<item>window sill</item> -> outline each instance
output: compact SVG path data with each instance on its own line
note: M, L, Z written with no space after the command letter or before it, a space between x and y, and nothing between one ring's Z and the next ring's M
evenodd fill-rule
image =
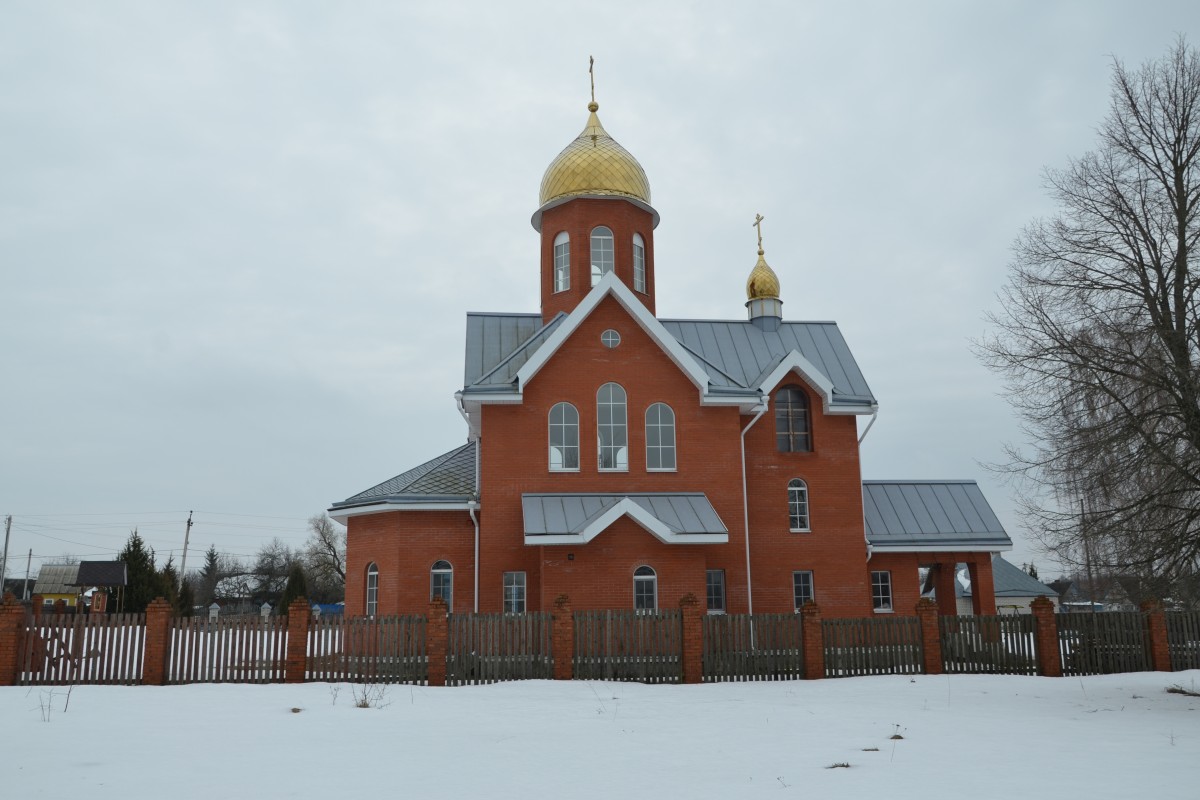
M555 468L551 467L548 471L551 473L576 473L580 472L580 468Z
M648 468L645 470L649 473L674 473L678 471L677 468Z
M627 467L623 468L598 468L598 472L605 473L628 473L629 469Z
M721 616L726 615L727 612L724 610L716 610L710 609L706 611L708 616Z
M807 534L813 532L808 528L804 529L789 529L789 533L802 533Z
M881 608L876 608L878 609L873 609L875 614L891 614L895 613L893 608L887 608L885 609Z

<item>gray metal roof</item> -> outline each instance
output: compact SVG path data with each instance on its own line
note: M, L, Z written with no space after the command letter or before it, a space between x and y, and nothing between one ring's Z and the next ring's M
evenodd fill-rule
M396 503L440 502L468 501L478 495L476 484L476 443L473 441L338 503L334 503L332 508L342 508L383 502Z
M1034 597L1038 596L1057 597L1058 592L999 556L995 556L992 560L994 595L999 598L1010 597ZM966 577L966 587L961 578L955 582L956 596L963 597L970 597L969 577Z
M653 515L675 533L686 534L727 534L728 530L711 504L703 493L632 493L628 494L522 494L525 536L579 534L605 512L627 498Z
M947 550L1009 549L1012 542L974 481L863 481L864 515L868 542L874 547L887 549L930 548L935 547Z
M78 594L78 588L74 584L79 568L78 564L63 565L43 564L40 569L33 591L37 594Z
M473 386L531 341L543 328L541 314L513 314L468 312L464 367L464 386ZM550 324L556 325L557 316ZM530 354L534 348L527 348Z
M82 561L79 565L74 585L86 587L104 587L123 586L127 585L127 564L122 561Z

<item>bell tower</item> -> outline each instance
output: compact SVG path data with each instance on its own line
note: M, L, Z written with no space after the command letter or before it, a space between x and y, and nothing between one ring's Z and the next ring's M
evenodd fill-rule
M532 217L532 225L541 235L540 281L542 318L546 323L561 311L569 313L607 272L614 272L654 314L655 310L655 284L653 234L660 217L650 204L650 187L645 172L636 159L605 131L598 117L593 84L592 99L588 106L589 115L583 131L551 162L542 179L538 209Z

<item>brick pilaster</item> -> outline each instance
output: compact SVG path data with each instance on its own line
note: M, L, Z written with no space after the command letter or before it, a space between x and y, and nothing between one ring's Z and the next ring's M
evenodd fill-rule
M552 639L554 668L553 676L555 680L571 680L573 676L574 636L574 619L569 597L565 594L561 594L554 600Z
M1038 663L1038 675L1050 677L1062 677L1062 662L1057 625L1054 615L1054 605L1048 598L1042 596L1034 599L1031 604L1031 612L1034 618L1035 649Z
M444 686L446 681L446 664L448 641L448 628L447 607L444 600L439 596L432 599L429 604L426 637L426 649L428 660L428 678L427 682L429 686Z
M944 670L939 623L939 606L928 598L921 598L916 605L916 614L920 623L923 648L923 665L925 674L932 675L942 674Z
M22 641L25 624L25 608L11 593L5 593L0 608L0 686L12 686L17 684L20 645Z
M702 683L703 679L703 631L702 614L695 594L689 593L682 597L679 604L682 615L681 655L683 679L684 684Z
M146 625L143 664L143 684L160 686L166 684L169 624L173 609L170 603L162 597L157 597L146 608Z
M819 606L814 602L808 602L800 610L802 626L804 672L804 679L818 679L825 678L824 642L821 613Z
M306 598L296 598L287 606L287 646L285 664L285 683L300 683L305 681L307 661L307 644L311 615L311 608Z
M1148 637L1152 669L1158 671L1172 671L1169 642L1164 609L1160 601L1154 600L1147 600L1142 603L1140 608L1144 615Z

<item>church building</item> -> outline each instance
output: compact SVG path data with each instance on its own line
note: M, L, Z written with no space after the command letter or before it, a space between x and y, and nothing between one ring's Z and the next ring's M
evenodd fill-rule
M974 481L862 481L859 418L874 419L878 404L835 322L785 321L780 280L765 259L760 228L757 262L748 269L744 320L658 319L655 310L657 263L653 238L659 217L641 164L604 130L592 100L585 128L546 168L532 224L539 236L540 313L467 313L463 387L454 394L468 431L464 445L333 505L329 513L348 528L346 614L423 613L433 595L444 597L453 613L546 611L564 593L575 609L649 609L674 607L691 592L713 613L792 612L814 599L828 618L913 613L922 589L919 571L937 588L941 613L955 613L955 565L965 564L970 573L975 613L995 614L991 558L1012 544Z

